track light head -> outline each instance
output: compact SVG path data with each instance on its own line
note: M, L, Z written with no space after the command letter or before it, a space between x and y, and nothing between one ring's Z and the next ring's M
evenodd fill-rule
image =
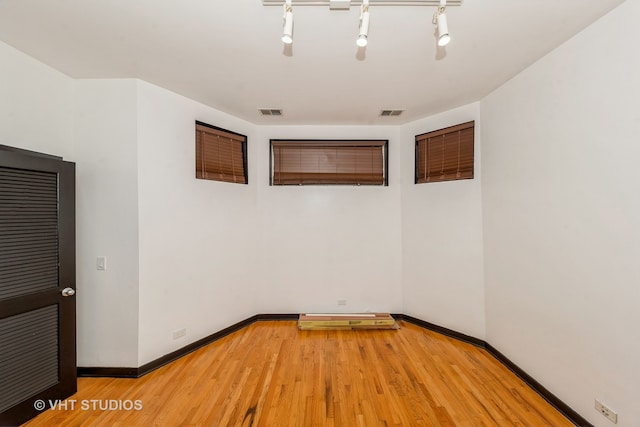
M441 0L438 8L434 14L433 20L433 24L437 24L437 42L438 46L445 46L449 43L451 39L448 28L446 13L445 14L446 6L446 0Z
M446 15L444 12L438 14L437 18L438 38L438 46L446 46L450 42L451 38L449 34Z
M291 0L286 0L283 6L284 11L283 18L283 32L282 39L283 43L288 44L293 44L293 15L291 3Z
M369 0L363 0L361 7L361 12L359 26L359 34L356 43L358 47L365 47L368 42L368 34L370 18L369 13Z

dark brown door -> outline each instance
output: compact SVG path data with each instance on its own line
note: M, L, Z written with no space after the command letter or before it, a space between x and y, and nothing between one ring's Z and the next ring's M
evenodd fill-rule
M59 399L64 399L76 393L75 301L75 165L55 157L0 146L0 425L19 425L48 408Z

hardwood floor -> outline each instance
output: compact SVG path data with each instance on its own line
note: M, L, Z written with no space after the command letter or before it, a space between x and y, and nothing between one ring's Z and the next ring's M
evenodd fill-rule
M320 331L297 331L296 321L260 321L228 336L138 379L79 378L79 392L67 401L67 408L50 409L24 425L31 426L290 426L513 426L572 426L570 422L486 351L405 322L400 322L400 330ZM115 405L123 409L101 410L99 405ZM135 411L136 399L142 408ZM71 400L75 400L75 409L71 409Z

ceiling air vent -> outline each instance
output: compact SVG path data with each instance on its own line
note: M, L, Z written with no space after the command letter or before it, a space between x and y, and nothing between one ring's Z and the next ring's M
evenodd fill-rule
M397 116L401 115L404 110L382 110L380 114L380 116L386 117L391 116Z
M264 108L259 109L259 110L262 116L282 116L282 110L280 109Z

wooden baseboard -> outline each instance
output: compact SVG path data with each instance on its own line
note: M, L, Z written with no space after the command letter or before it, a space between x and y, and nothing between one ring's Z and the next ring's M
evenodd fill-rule
M519 367L500 352L488 343L485 343L485 349L494 357L521 379L534 390L550 404L577 426L582 427L595 427L585 419L536 380Z
M298 313L291 313L289 314L259 314L255 317L257 317L256 321L282 320L296 320L300 317Z
M405 321L421 327L461 341L466 342L481 348L486 348L486 343L485 341L447 328L406 315L402 314L391 314L396 319Z
M138 368L130 367L77 367L77 377L100 377L123 378L137 378L141 375L138 374Z
M238 330L258 321L279 320L298 320L299 314L258 314L246 319L150 362L136 368L130 367L121 368L115 367L77 367L78 377L104 377L127 378L138 378ZM593 425L548 390L532 377L492 346L484 340L461 333L408 315L396 313L391 315L394 319L406 321L415 325L470 344L484 349L520 378L529 386L578 427L594 427Z
M77 367L77 373L79 377L102 377L125 378L138 378L151 372L198 349L218 340L257 321L266 320L298 320L298 314L259 314L243 320L226 328L194 342L139 367Z

